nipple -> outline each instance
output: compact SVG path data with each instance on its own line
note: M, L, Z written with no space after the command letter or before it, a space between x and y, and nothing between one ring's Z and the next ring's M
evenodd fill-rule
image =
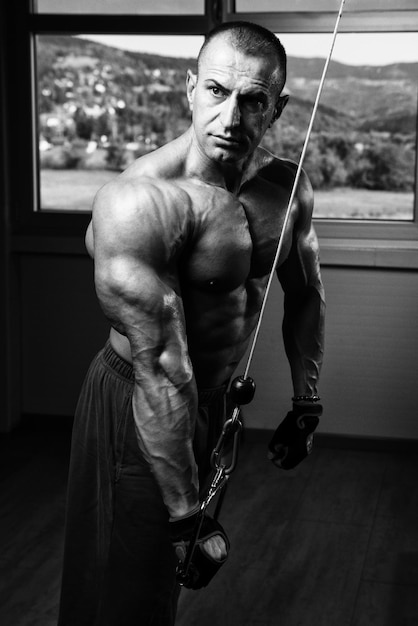
M219 289L219 280L215 278L216 279L211 279L206 281L206 287L208 291L215 291Z

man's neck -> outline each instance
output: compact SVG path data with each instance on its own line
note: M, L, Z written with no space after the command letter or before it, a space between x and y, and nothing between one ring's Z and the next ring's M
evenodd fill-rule
M247 174L250 168L251 160L248 162L243 160L235 163L230 163L219 161L215 161L209 158L202 152L197 144L193 139L192 133L189 130L186 134L188 143L189 143L186 157L185 170L186 176L192 178L196 178L205 183L221 187L235 195L238 193L244 181L248 178Z

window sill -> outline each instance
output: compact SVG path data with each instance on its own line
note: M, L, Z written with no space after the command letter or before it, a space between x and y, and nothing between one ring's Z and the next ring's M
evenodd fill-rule
M405 269L418 269L418 241L409 240L359 239L340 239L320 238L321 266L348 266Z

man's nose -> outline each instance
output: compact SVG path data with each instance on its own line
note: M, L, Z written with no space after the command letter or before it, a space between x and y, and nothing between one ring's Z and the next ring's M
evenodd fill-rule
M238 101L236 97L230 97L225 100L223 108L221 114L221 122L224 128L227 129L233 128L239 125L241 118L241 114Z

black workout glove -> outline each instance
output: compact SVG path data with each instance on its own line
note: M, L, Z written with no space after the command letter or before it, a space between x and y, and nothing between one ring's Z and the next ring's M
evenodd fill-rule
M179 562L178 571L178 581L187 588L196 589L207 586L210 581L227 559L227 554L222 560L215 560L205 551L202 544L208 539L219 534L225 542L227 553L229 552L230 543L222 526L215 520L205 514L202 523L187 573L183 573L182 565L186 556L189 544L194 536L197 518L199 513L197 512L177 520L170 521L170 529L171 539Z
M311 453L313 445L313 433L319 422L319 418L322 414L322 405L311 401L298 401L293 403L293 410L289 412L276 431L268 446L268 458L278 467L285 469L292 469Z

